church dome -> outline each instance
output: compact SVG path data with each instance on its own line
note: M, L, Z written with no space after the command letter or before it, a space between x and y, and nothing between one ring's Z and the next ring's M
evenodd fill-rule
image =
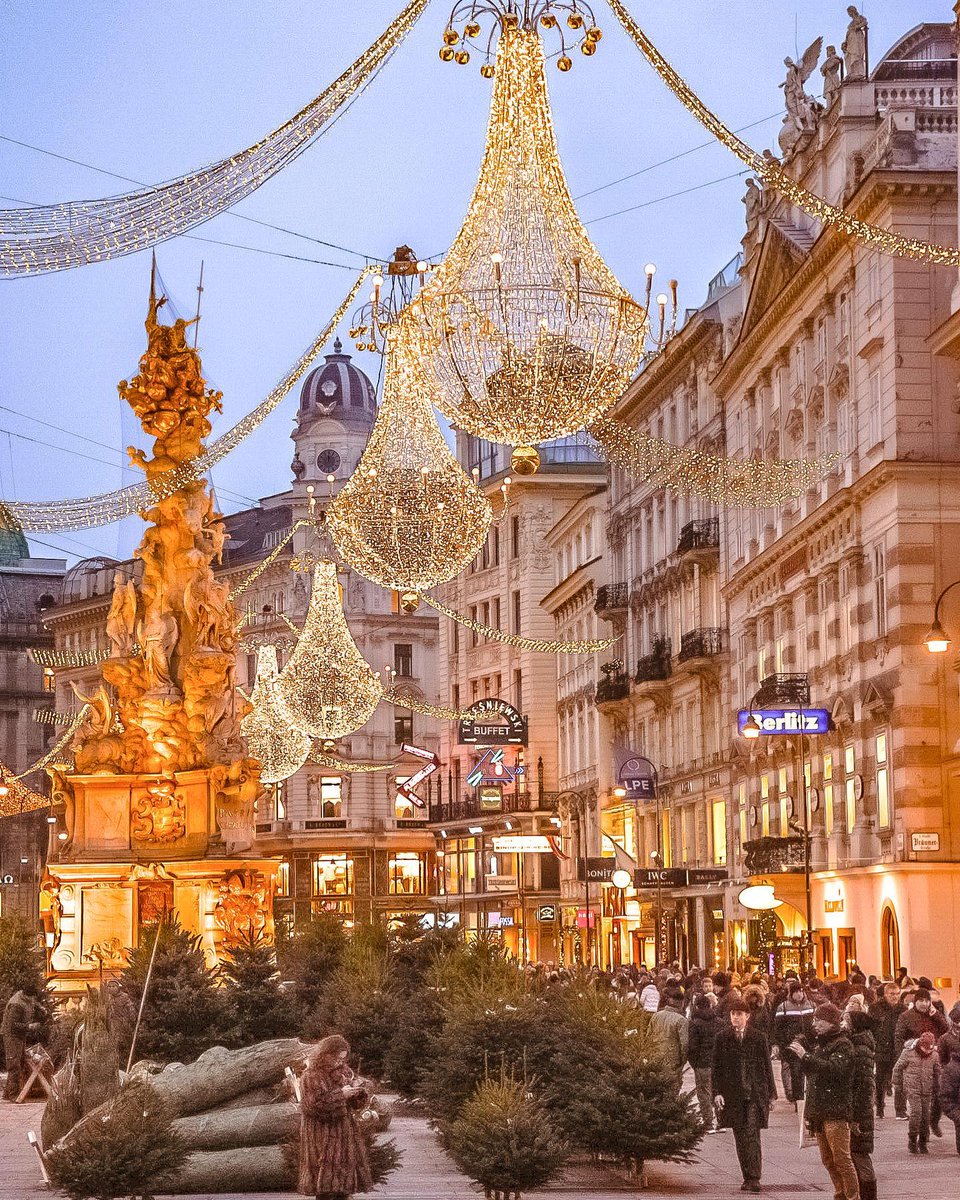
M352 356L342 353L342 343L338 338L334 343L334 352L325 356L323 364L313 369L306 377L301 389L298 421L301 427L319 419L330 418L345 424L358 424L366 428L372 425L376 412L376 399L374 386L366 374L353 364Z

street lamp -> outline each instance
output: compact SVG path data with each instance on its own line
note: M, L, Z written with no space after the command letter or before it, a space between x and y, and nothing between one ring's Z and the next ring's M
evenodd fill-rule
M938 654L947 652L951 644L949 637L939 619L941 603L949 591L960 584L960 579L949 584L940 592L935 603L934 618L932 626L924 639L924 644L930 653Z
M757 719L752 712L750 712L741 730L742 736L748 739L755 739L759 737L761 733L760 725Z

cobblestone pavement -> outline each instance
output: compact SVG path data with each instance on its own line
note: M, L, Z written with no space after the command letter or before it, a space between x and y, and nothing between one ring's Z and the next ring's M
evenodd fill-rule
M564 1178L542 1194L577 1196L585 1200L617 1200L631 1193L649 1199L685 1196L725 1198L739 1196L740 1179L731 1134L723 1133L705 1138L695 1162L689 1166L650 1163L647 1189L639 1193L636 1183L593 1167L572 1167ZM929 1157L910 1157L906 1150L906 1124L888 1117L878 1125L876 1162L881 1200L957 1200L960 1195L960 1156L956 1155L952 1125L944 1121L944 1138L932 1139ZM478 1195L478 1189L457 1173L421 1117L397 1113L390 1131L405 1152L403 1167L377 1196L384 1200L467 1200ZM833 1195L815 1147L798 1150L797 1117L785 1102L778 1102L764 1137L764 1193L782 1200L812 1200ZM16 1106L4 1103L0 1107L0 1200L30 1200L51 1194L42 1185L37 1157L26 1141L26 1131L39 1128L42 1104L32 1103ZM242 1200L280 1200L277 1196L246 1194Z

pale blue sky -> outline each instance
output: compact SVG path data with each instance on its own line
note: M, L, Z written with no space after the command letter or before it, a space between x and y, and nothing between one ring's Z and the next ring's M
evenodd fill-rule
M54 4L6 0L0 59L0 134L143 181L160 181L247 146L311 99L381 32L402 6L401 0L202 0L61 0ZM681 304L701 302L708 281L740 248L743 178L731 178L741 165L709 137L660 84L602 0L595 8L604 36L597 55L549 78L560 147L573 193L590 233L625 285L640 290L647 260L680 280ZM403 241L425 256L448 245L466 209L482 148L490 86L476 68L442 64L436 54L452 0L434 0L411 37L333 130L237 210L368 255L387 256ZM60 433L0 408L0 497L36 500L104 491L136 477L120 471L123 455L76 439L75 433L119 449L138 433L117 397L116 382L134 373L142 347L149 253L77 270L0 284L0 403L64 428ZM200 260L206 260L200 345L207 379L226 394L220 432L259 402L311 339L350 284L351 271L184 239L158 247L160 271L179 309L192 312ZM735 128L772 117L743 134L757 148L776 145L784 56L803 50L818 34L839 46L848 20L843 0L632 0L633 14L691 84ZM127 189L104 175L0 140L0 205L85 198ZM253 498L283 489L288 484L295 394L213 474L216 485ZM915 24L952 18L948 0L873 0L860 6L869 18L873 63ZM291 255L359 266L363 259L224 215L194 233ZM138 533L135 520L125 526L48 536L33 543L34 554L129 553ZM104 460L97 463L13 436L22 434ZM228 512L242 504L223 490L218 494ZM595 189L646 167L653 168L613 187ZM360 363L375 378L377 359L362 354Z

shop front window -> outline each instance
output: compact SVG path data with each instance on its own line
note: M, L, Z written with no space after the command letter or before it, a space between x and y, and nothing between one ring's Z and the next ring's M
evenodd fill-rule
M391 895L422 895L426 893L426 855L417 853L397 853L390 856L388 865L389 871L389 891Z
M353 885L354 860L346 854L322 855L313 861L313 875L312 880L314 897L344 896L353 894Z
M321 818L339 818L342 814L342 778L338 777L320 777L320 802Z

